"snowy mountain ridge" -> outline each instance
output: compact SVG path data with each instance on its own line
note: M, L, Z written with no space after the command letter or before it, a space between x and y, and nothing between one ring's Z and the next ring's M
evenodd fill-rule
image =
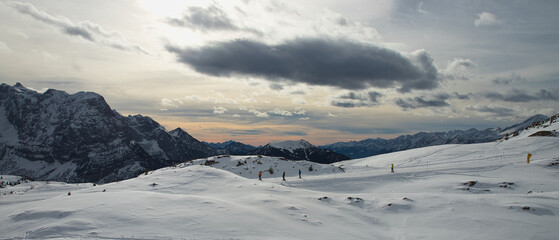
M306 160L312 162L327 164L341 161L350 159L346 156L331 150L326 149L322 149L315 146L306 141L301 139L297 141L286 141L274 143L269 143L262 147L249 152L248 154L253 155L260 155L282 157L292 160Z
M221 154L242 155L246 155L250 152L257 148L256 147L242 143L230 140L222 143L212 143L202 142L205 144L217 150Z
M155 169L198 158L217 155L217 151L208 147L185 133L174 136L151 118L139 115L125 117L110 108L101 95L89 92L80 92L73 94L51 89L41 93L26 88L18 83L12 87L5 84L0 84L0 173L5 174L21 175L40 180L53 180L69 182L108 182L130 178L147 169Z
M539 121L547 119L546 116L540 114L529 118L523 122L506 128L502 130L499 128L490 128L483 130L479 130L474 128L466 130L456 130L445 132L422 132L411 135L403 135L390 140L380 138L372 139L367 139L359 141L341 142L320 146L320 148L329 149L348 156L353 159L406 150L411 149L437 145L452 144L465 144L482 143L495 141L505 136L510 132L518 131Z
M297 141L289 141L275 142L269 143L270 147L272 147L280 149L284 149L289 151L292 152L296 149L305 149L313 147L313 145L306 141L302 139L301 139Z
M539 120L531 122L530 124L524 124L520 126L514 132L508 131L504 137L500 139L500 141L507 140L511 138L517 138L537 136L546 136L555 137L559 136L559 124L556 120L559 118L559 114L543 119L540 118Z

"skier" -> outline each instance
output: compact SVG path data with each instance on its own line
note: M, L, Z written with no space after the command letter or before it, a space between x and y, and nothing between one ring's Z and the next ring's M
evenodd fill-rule
M301 170L299 168L299 178L301 178Z
M259 171L258 176L260 181L262 181L262 171Z
M391 164L391 172L394 173L394 166L395 165Z
M284 182L285 180L286 182L285 175L285 171L284 170L282 177Z

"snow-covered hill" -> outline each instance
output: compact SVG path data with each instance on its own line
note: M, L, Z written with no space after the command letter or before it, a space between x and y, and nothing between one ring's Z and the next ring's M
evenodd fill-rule
M513 138L519 138L535 136L542 136L555 137L559 136L559 123L556 123L559 117L559 113L555 115L550 117L542 120L536 121L529 125L525 125L513 132L508 133L499 141L507 140Z
M350 159L346 156L331 150L319 148L302 139L297 141L287 141L272 143L270 143L262 147L250 152L250 154L259 155L274 156L283 157L288 159L297 160L305 160L318 163L331 163Z
M236 156L222 155L191 161L177 165L180 167L198 165L212 166L212 167L228 171L244 177L253 179L258 178L258 173L262 172L262 178L274 178L281 177L284 171L287 177L299 176L298 175L300 169L303 176L314 175L318 175L330 173L343 172L343 168L329 164L319 164L303 160L296 161L287 159L282 157L254 156Z
M559 169L555 163L559 162L559 137L520 137L498 142L462 145L454 144L428 147L323 165L312 163L315 171L305 173L306 163L256 156L223 156L203 159L150 172L129 180L101 185L48 182L26 182L0 189L0 232L3 239L43 238L66 239L352 239L556 239L559 234ZM274 175L264 175L263 181L256 180L256 170L274 168ZM300 180L294 171L300 167L304 169ZM528 152L532 154L530 164L525 163ZM281 173L286 170L286 181L282 181ZM390 173L390 164L395 165L395 173Z

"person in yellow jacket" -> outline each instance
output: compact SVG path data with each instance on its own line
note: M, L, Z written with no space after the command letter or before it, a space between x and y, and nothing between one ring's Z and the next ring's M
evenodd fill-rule
M391 172L394 173L394 166L395 165L391 164Z

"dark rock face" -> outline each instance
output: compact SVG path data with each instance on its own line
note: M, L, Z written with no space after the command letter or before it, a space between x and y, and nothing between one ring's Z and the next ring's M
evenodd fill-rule
M251 151L252 151L256 149L256 147L238 142L234 141L225 141L227 142L219 143L204 143L211 147L218 150L221 154L236 155L249 155Z
M296 144L298 146L289 148L281 147L282 144L268 144L251 152L251 154L258 155L262 155L278 157L283 157L292 160L305 160L318 163L327 164L350 159L347 156L337 153L334 151L326 149L321 149L303 140L299 140L300 144Z
M0 127L3 133L0 137L0 174L26 175L38 180L50 180L70 182L110 182L134 177L147 169L155 169L175 164L182 161L215 155L217 151L208 147L191 137L178 137L168 132L161 126L150 118L139 115L124 117L111 109L102 96L89 92L81 92L71 95L61 91L51 89L42 94L26 88L19 83L12 87L2 83L0 87Z

